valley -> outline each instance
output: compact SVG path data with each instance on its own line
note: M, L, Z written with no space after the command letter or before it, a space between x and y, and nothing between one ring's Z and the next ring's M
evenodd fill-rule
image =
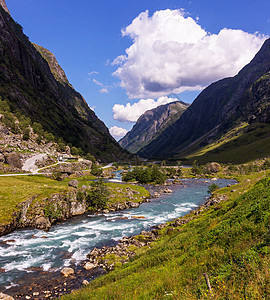
M48 5L37 1L27 16L25 30L13 17L4 0L0 1L0 300L25 299L97 300L102 299L269 299L270 227L270 37L254 28L254 34L238 29L213 29L212 33L199 24L199 14L190 14L184 9L161 8L159 1L153 6L153 11L139 0L133 3L134 7L111 19L112 5L82 1L75 6L69 1L60 8L58 2L48 11ZM19 7L16 17L26 16L20 3L10 3L11 7ZM40 23L36 31L30 19L34 20L40 13ZM131 45L120 42L120 26L122 38L128 35ZM83 87L87 86L86 99L81 94ZM39 45L44 34L46 48ZM141 10L138 17L127 15ZM117 25L117 35L111 30ZM23 32L31 32L31 39ZM59 62L47 46L57 55ZM47 27L53 29L48 35Z

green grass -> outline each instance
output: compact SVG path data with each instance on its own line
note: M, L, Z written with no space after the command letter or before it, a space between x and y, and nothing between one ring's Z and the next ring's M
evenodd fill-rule
M185 157L186 160L185 163L190 162L197 160L198 163L202 164L206 163L210 161L214 161L222 163L243 163L251 161L260 158L265 157L270 155L270 125L268 124L255 123L248 126L242 127L240 129L237 136L231 136L232 131L228 134L229 138L222 137L220 140L216 141L209 145L190 155ZM234 133L237 134L237 131Z
M39 195L38 198L44 198L54 193L58 193L68 189L66 181L60 182L54 180L43 176L13 176L8 177L0 177L0 224L6 224L12 220L12 213L17 210L17 204L21 202L25 201L30 198L34 195Z
M18 210L18 204L27 200L34 196L36 197L34 202L39 201L44 201L44 199L55 193L60 193L68 191L68 182L74 177L65 178L63 181L58 181L39 175L31 175L29 176L9 176L0 178L0 225L9 223L12 219L12 213ZM149 192L142 187L128 184L124 184L106 183L113 195L109 200L109 203L130 201L137 202L141 202L144 197L149 197ZM90 184L89 180L95 179L96 177L86 172L84 176L77 178L73 178L79 180L79 188L83 185L89 186ZM139 192L139 194L134 194L134 199L129 199L127 196L127 188ZM119 188L122 191L118 192Z
M165 235L157 241L152 243L151 247L141 248L136 257L126 264L114 271L93 281L90 285L70 295L63 297L64 300L78 299L211 299L202 273L208 274L214 295L213 299L269 299L270 291L269 263L270 259L270 235L269 231L270 217L270 178L262 179L265 175L269 176L269 172L261 172L248 177L244 177L238 185L222 189L216 192L229 195L229 200L220 203L196 216L191 214L192 221L175 229L170 235ZM161 231L166 232L166 228Z
M138 202L142 202L144 196L146 198L150 196L150 193L143 187L130 184L124 184L110 183L106 183L107 187L109 188L110 192L113 195L109 199L108 203L111 204L117 202L123 203L127 201ZM127 196L128 190L130 190L138 192L138 194L133 193L132 199L131 199Z

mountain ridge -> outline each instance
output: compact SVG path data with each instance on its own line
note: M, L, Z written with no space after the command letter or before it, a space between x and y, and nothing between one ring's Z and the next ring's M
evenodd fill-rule
M105 161L126 159L129 155L126 151L122 150L118 144L111 136L106 126L95 114L89 107L83 97L76 91L72 88L54 56L54 55L44 48L39 46L34 46L24 34L21 25L15 22L3 7L0 6L0 75L1 82L0 94L3 99L6 100L12 113L22 114L29 118L34 122L40 123L46 131L50 132L57 138L63 139L66 144L82 148L85 153L88 152ZM43 57L48 56L46 61ZM5 2L2 0L1 5Z
M252 105L248 96L249 89L262 77L268 75L270 68L270 39L267 39L260 50L249 64L244 67L236 76L220 80L212 84L202 91L190 106L176 122L165 130L164 133L138 152L139 156L151 158L175 156L182 157L208 144L224 132L230 128L237 125L240 121L248 121L253 114L254 110L254 104L256 102L259 105L258 110L262 109L262 106L268 107L269 92L266 87L262 102L262 104L259 98ZM269 82L264 84L269 87ZM193 145L198 143L197 148Z
M150 143L152 139L156 138L167 127L180 117L182 113L186 110L189 105L181 101L177 101L166 104L158 106L158 107L147 111L142 115L139 118L136 123L133 127L119 142L120 145L132 153L136 153L143 147Z

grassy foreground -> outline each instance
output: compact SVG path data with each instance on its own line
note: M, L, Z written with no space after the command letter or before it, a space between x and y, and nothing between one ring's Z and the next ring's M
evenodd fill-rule
M245 178L236 186L219 190L218 194L225 194L229 195L229 200L220 203L202 213L187 224L180 227L169 235L165 235L166 228L162 230L164 234L157 242L153 242L150 247L139 249L136 256L128 263L116 270L91 282L90 285L70 295L62 298L66 300L75 299L269 299L270 291L270 248L270 234L269 230L270 220L270 184L269 171L251 175L250 179ZM208 274L213 293L212 297L209 292L203 274Z

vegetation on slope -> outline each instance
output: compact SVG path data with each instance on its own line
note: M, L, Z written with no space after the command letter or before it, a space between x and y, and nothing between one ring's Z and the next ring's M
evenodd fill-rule
M210 299L211 297L203 275L207 272L213 292L213 299L267 299L270 293L269 284L270 236L269 232L270 212L270 184L269 171L263 171L249 176L242 176L241 182L235 186L219 190L218 193L229 196L228 200L215 205L197 215L192 213L186 217L191 219L189 223L175 229L166 234L166 227L159 232L162 236L159 240L144 248L139 249L136 256L128 263L105 276L95 280L88 286L81 290L63 298L67 300L72 299Z
M0 92L0 96L7 101L12 113L19 114L31 119L32 123L37 122L41 124L45 131L52 133L57 139L61 138L68 144L82 149L85 154L88 152L96 157L105 161L119 160L123 159L130 158L129 154L119 146L117 142L111 137L107 128L103 123L88 106L83 97L71 87L66 78L63 71L52 54L46 49L37 46L39 52L24 34L20 25L16 23L4 9L0 5L0 15L2 21L0 25L0 77L1 81Z
M186 163L196 160L201 164L203 164L209 161L216 161L222 163L243 163L252 161L258 158L262 158L270 155L270 124L264 123L255 123L255 122L247 125L233 129L219 139L195 152L181 159Z

